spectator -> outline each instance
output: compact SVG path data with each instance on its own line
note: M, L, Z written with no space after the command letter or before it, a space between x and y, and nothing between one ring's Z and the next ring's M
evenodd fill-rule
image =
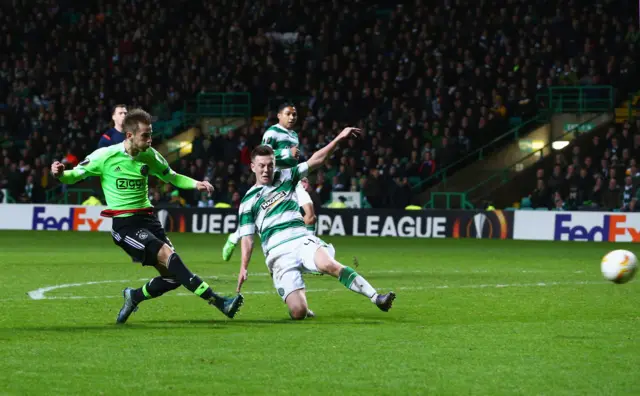
M356 161L355 178L360 172L370 178L367 188L376 191L377 177L370 179L373 166L383 178L394 162L406 164L404 168L393 165L407 177L418 176L424 149L441 169L505 131L510 117L530 118L543 103L533 103L534 96L551 86L605 82L615 84L621 92L638 87L635 66L638 56L635 26L627 24L632 6L605 2L596 14L589 4L553 2L544 6L557 14L511 2L499 5L468 1L404 4L387 14L357 1L307 3L293 2L286 8L287 20L305 21L305 25L291 26L273 20L273 14L259 4L241 1L232 8L209 2L153 0L135 5L125 0L112 0L95 6L92 2L77 5L69 15L46 2L35 4L20 3L5 5L0 18L9 36L0 42L3 55L0 82L6 112L0 114L0 136L9 131L18 151L29 146L27 156L13 150L0 173L12 176L12 163L24 160L22 168L35 166L35 158L41 158L36 173L44 175L51 161L64 159L74 165L96 146L99 132L107 129L112 107L125 101L129 107L143 106L165 120L202 92L252 92L252 108L270 125L274 103L294 98L300 114L306 116L299 126L303 158L322 145L344 124L357 124L367 132L365 141L351 143L329 161L324 175L314 182L322 198L328 201L343 156ZM247 178L248 153L260 139L261 126L255 126L196 139L185 169L204 154L215 163L214 167L196 165L196 172L211 171L211 179L223 177L221 193L231 202L228 182ZM610 148L608 166L626 166L640 149L640 142L631 131L622 133ZM12 181L11 194L18 195L29 173L20 173L19 180ZM347 176L338 178L336 185L347 189ZM186 197L189 204L196 205L199 197ZM52 187L47 180L41 180L42 189ZM392 201L378 196L380 206ZM601 160L593 155L595 165Z
M214 200L209 197L208 194L201 194L197 204L198 209L199 208L205 208L210 207L208 208L214 207Z
M530 194L529 198L531 199L531 203L533 208L551 208L551 194L547 188L544 181L542 179L538 179L536 189Z
M436 165L435 161L431 157L431 152L426 150L423 157L423 161L418 170L419 174L422 179L426 179L434 173L436 169Z
M20 202L27 203L42 203L45 201L44 192L41 186L36 183L34 176L31 174L27 177L23 192L19 197Z

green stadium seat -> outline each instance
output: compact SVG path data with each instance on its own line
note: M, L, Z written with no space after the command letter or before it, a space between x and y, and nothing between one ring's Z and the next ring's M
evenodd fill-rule
M546 207L539 207L537 208L536 209L536 210L547 211L548 211L548 208Z

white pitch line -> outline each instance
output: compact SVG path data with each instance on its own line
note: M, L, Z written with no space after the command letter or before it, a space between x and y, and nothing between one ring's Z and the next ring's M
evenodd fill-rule
M48 286L31 291L27 293L33 300L53 299L45 296L45 293L55 290L65 288L108 283L121 283L134 282L130 280L105 280L103 281L94 281L74 283ZM434 271L418 270L373 270L371 271L367 271L367 274L438 274ZM229 275L227 276L202 276L202 278L210 279L233 278L237 277L237 275ZM249 273L248 276L271 276L270 273L260 272ZM485 270L472 270L463 272L471 274L476 273L488 273L491 271ZM546 272L548 271L528 270L517 270L522 273ZM140 278L136 281L145 281L149 278ZM453 272L458 273L464 271L458 270L454 270Z
M78 283L74 283L58 285L49 286L30 291L27 293L31 299L35 300L39 300L46 299L45 294L50 291L63 288L74 287L89 285L101 284L110 283L120 283L129 282L126 280L107 280L103 281L95 281Z
M474 289L497 288L515 288L538 287L561 286L590 285L603 285L609 283L602 281L578 281L576 282L547 282L525 283L501 284L481 284L459 285L414 286L391 288L400 291L414 291L452 289ZM52 286L36 290L28 293L32 300L66 300L89 299L122 298L120 295L98 296L58 296L48 297L44 295L45 292L66 287L72 287L105 283L115 283L119 282L123 283L129 281L99 281L95 282L89 282ZM307 292L315 293L318 292L344 292L348 290L344 288L337 288L331 289L324 288L320 289L307 289ZM264 291L246 291L242 294L249 295L258 295L275 293L274 289ZM192 293L173 293L166 296L192 296ZM0 301L15 300L19 299L4 299Z

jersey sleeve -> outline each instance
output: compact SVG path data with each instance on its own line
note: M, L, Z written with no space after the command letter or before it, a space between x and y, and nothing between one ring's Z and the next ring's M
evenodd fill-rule
M101 137L98 144L98 147L101 148L110 146L112 144L111 137L112 136L109 136L108 132L105 132Z
M149 165L151 174L166 182L170 183L175 186L181 189L195 189L197 181L187 176L176 173L170 166L166 160L159 152L154 149L150 149L153 155L148 164Z
M238 216L238 237L250 236L254 235L255 231L255 220L252 209L252 205L254 201L253 197L248 199L244 198L241 202L239 209Z
M309 204L313 204L313 202L309 194L304 188L301 184L298 184L296 188L296 194L298 199L298 203L301 208L305 205Z
M64 171L62 176L58 179L65 184L73 184L92 176L100 176L102 173L103 165L106 151L103 149L98 149L88 156L75 167L73 169Z
M294 167L293 166L290 170L290 177L295 186L296 185L297 185L302 178L306 176L307 176L309 169L308 163L307 162L303 162Z
M264 145L270 146L274 151L276 163L276 166L280 168L289 168L295 166L298 162L297 158L291 156L290 148L279 148L278 146L277 133L273 131L267 130L263 136L262 143Z

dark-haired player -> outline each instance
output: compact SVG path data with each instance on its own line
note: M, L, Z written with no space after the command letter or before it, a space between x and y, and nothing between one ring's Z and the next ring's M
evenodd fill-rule
M122 143L125 139L125 134L123 131L123 121L127 114L127 109L126 105L122 104L118 104L113 107L112 112L112 127L103 134L100 139L98 144L98 148L107 147L116 144Z
M217 308L229 318L233 318L243 303L243 297L239 294L234 297L223 297L214 293L207 283L189 270L176 252L154 212L148 197L148 176L153 175L182 189L196 189L203 192L213 192L213 186L208 182L195 180L183 175L178 174L171 169L163 156L151 147L152 135L151 116L143 110L137 109L127 113L122 126L127 138L121 143L96 150L72 170L65 170L65 165L57 161L52 164L51 173L63 183L72 184L91 176L100 177L102 188L105 194L108 208L101 213L104 217L113 217L112 237L115 244L119 246L136 262L155 267L160 275L154 278L138 289L128 288L123 289L124 303L117 317L117 323L124 323L142 301L158 297L167 292L176 289L181 285Z
M338 279L346 288L365 296L381 310L386 312L390 309L395 298L395 293L380 294L360 275L353 268L343 265L334 259L336 251L308 230L300 212L299 204L295 199L297 185L306 174L319 168L337 146L339 142L361 132L354 128L345 128L334 140L311 156L308 161L287 169L276 169L274 150L265 144L254 148L251 157L251 168L256 177L256 183L243 197L239 210L239 234L241 238L242 257L237 287L238 294L248 275L248 266L252 255L254 233L259 234L268 269L272 276L275 289L288 307L290 316L294 319L299 320L311 316L308 308L303 277L303 273L318 273L330 275Z
M278 123L273 125L266 130L262 139L262 145L266 145L272 148L275 154L276 166L279 169L287 169L298 165L299 149L299 142L298 135L293 129L297 121L297 111L294 105L290 103L285 103L279 106L277 115ZM223 248L222 257L226 262L230 259L239 240L238 229L228 236L227 240ZM297 184L293 200L305 203L311 202L309 195L301 184ZM307 224L310 228L315 228L315 224L316 220L315 216L306 216L305 221L311 222Z

